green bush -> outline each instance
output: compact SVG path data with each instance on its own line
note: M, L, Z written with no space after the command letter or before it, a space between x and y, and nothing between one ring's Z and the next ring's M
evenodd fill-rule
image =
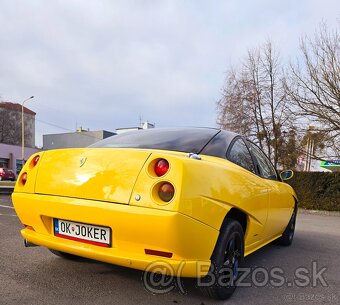
M293 178L287 181L294 189L297 194L299 203L299 207L307 209L323 210L334 211L340 211L340 172L335 173L325 172L295 172Z

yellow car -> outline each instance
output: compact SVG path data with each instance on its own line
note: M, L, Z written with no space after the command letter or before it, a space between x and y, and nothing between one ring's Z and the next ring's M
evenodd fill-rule
M41 152L34 155L27 161L18 178L12 198L16 212L24 227L21 232L27 246L38 245L46 247L59 256L68 257L78 256L137 269L150 271L149 264L161 266L157 271L176 276L208 279L214 276L221 280L213 281L211 285L204 285L203 289L214 298L225 299L233 293L238 273L238 267L244 257L276 239L283 245L290 245L293 239L297 209L297 198L292 188L282 181L292 177L292 170L278 174L264 153L252 142L237 134L223 130L208 128L160 128L124 133L102 140L87 148L64 149ZM230 276L226 281L228 271Z

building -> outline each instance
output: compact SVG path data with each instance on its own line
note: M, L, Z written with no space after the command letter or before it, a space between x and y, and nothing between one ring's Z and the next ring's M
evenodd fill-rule
M23 108L24 112L24 125L25 141L24 160L22 160L22 107L19 103L4 102L0 102L0 167L8 168L19 174L23 164L31 155L40 149L35 148L35 117L36 113L26 107Z
M51 134L43 135L43 149L46 150L65 148L77 148L86 147L100 140L107 138L116 134L116 133L104 130L95 131L91 131L88 129L84 129L81 127L74 132L69 133Z
M13 145L21 145L22 141L22 108L21 104L8 102L0 102L0 143L3 143ZM25 143L25 147L35 148L35 117L36 113L24 106L23 111L24 109Z
M116 130L117 134L121 134L122 133L131 131L140 130L146 129L155 128L155 124L150 123L147 121L143 123L141 123L139 127L134 127L118 128Z
M0 144L0 167L11 169L18 175L20 173L23 163L24 163L22 159L22 147L17 145L12 145L1 143ZM26 160L33 154L41 150L37 149L37 148L25 147L25 151L24 152L25 154L24 159Z
M77 148L86 147L100 140L119 134L130 131L147 129L155 127L155 124L152 124L147 121L140 124L140 127L134 127L120 128L116 129L116 132L112 132L104 130L95 131L91 131L88 129L84 129L81 127L76 130L76 132L55 134L51 134L43 135L43 149L45 150L65 148Z

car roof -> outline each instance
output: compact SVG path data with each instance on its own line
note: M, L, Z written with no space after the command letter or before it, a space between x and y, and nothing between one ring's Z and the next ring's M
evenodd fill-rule
M222 137L226 147L230 142L237 134L216 128L204 127L174 127L170 128L160 128L142 129L120 133L95 143L89 146L91 148L99 147L114 148L136 148L155 149L188 152L199 153L216 137L220 139Z

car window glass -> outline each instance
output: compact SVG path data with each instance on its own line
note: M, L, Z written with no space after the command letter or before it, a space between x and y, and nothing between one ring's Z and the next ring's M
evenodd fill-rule
M261 150L259 147L258 147L253 143L249 141L248 141L251 151L256 159L258 164L258 168L260 176L264 178L273 180L277 180L277 177L275 169L269 160Z
M228 154L228 155L227 159L236 164L250 171L255 173L255 169L251 156L247 147L244 142L241 138L238 138L234 143Z
M231 142L232 138L230 139L225 133L221 132L213 138L204 148L201 152L201 154L206 155L213 156L225 159L226 157L227 148Z
M176 128L157 128L153 129L149 129L127 132L112 136L103 140L96 142L88 147L111 148L125 148L148 149L168 150L186 152L199 153L212 138L221 131L216 129L194 128L188 128L184 129Z

